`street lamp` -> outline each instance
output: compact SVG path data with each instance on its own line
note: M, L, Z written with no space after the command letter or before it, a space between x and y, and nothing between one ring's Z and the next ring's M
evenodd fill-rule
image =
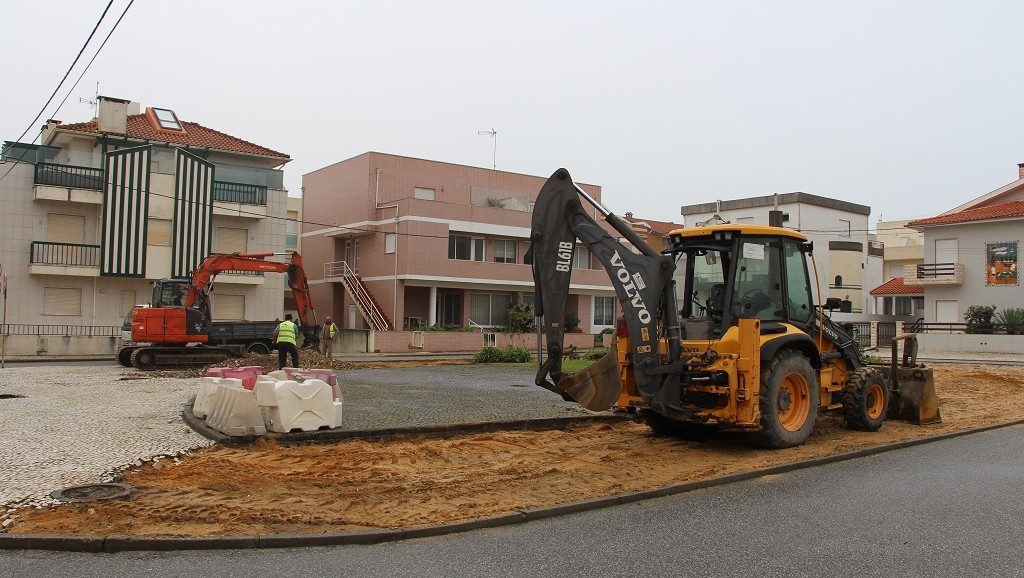
M493 149L492 168L496 169L496 141L497 131L493 128L489 130L482 130L478 131L478 135L491 135L493 142Z

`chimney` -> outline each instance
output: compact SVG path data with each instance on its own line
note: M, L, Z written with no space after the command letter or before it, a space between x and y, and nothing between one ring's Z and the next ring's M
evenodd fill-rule
M1024 179L1024 163L1018 163L1018 178L1020 179Z
M99 96L98 118L97 116L99 132L125 135L128 109L132 101L103 96Z

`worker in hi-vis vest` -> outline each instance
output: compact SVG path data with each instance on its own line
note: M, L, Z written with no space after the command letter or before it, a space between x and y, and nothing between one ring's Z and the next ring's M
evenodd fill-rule
M332 357L332 348L334 339L338 332L338 328L332 321L331 317L327 315L321 336L321 339L323 343L323 354L328 357Z
M292 320L292 314L285 314L285 320L281 322L273 332L273 340L278 350L279 364L279 369L284 369L287 355L290 355L293 365L291 366L296 368L300 367L297 346L298 325Z

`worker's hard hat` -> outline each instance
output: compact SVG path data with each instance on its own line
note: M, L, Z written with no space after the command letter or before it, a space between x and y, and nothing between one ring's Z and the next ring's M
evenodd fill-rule
M325 319L325 321L329 322L333 319L329 316L328 315Z

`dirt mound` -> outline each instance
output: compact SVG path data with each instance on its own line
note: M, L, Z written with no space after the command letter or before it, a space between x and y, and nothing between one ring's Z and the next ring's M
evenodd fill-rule
M835 411L821 416L809 441L800 447L774 451L759 449L743 436L716 439L703 443L653 436L647 426L633 422L578 426L562 431L511 431L433 439L409 438L386 441L353 440L339 443L284 447L268 441L246 448L215 447L195 452L175 464L163 459L126 472L122 480L138 489L129 499L21 512L10 532L98 535L228 535L285 532L308 532L397 527L468 519L675 484L835 454L859 448L1024 419L1024 367L941 366L934 371L944 423L924 426L889 420L878 433L846 430Z
M254 354L250 353L240 358L231 358L211 365L171 370L156 370L137 373L138 376L149 377L196 378L204 376L208 367L230 367L261 366L265 374L278 369L278 356L275 352L268 354ZM299 349L299 361L303 368L319 368L339 370L351 369L355 366L350 363L337 360L326 356L317 351L310 349Z

